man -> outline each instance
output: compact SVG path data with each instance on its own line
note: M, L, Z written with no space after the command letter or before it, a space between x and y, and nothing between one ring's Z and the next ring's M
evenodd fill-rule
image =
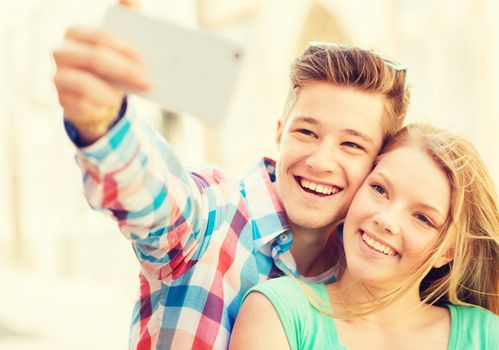
M360 49L314 44L293 64L289 97L284 116L278 121L276 141L279 153L277 161L264 159L239 182L230 182L218 168L202 168L189 171L184 169L165 140L135 115L121 89L141 91L150 87L139 54L125 42L101 29L73 28L68 29L63 44L53 52L57 67L54 79L64 111L67 132L78 148L77 161L83 172L86 198L93 208L110 214L117 222L124 236L130 240L141 265L140 282L140 297L135 306L131 329L130 349L222 349L228 347L230 334L243 294L258 282L287 273L309 280L334 281L336 256L339 245L335 232L342 221L354 194L368 173L384 139L402 126L409 98L404 84L405 70L374 53Z

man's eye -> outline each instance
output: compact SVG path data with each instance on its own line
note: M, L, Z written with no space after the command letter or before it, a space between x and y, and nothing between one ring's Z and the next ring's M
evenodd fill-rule
M357 149L362 149L364 148L360 145L356 143L352 142L344 142L341 144L350 148Z
M310 130L306 129L298 129L297 132L304 135L311 136L315 136L315 133Z

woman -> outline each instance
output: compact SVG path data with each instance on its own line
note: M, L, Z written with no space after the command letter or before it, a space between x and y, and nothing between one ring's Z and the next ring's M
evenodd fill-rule
M337 282L328 285L308 284L289 277L270 280L250 290L244 302L233 330L231 349L479 349L499 349L499 216L498 201L493 184L478 154L470 143L447 132L427 126L414 124L403 128L384 148L373 170L355 196L345 220L343 232L344 254L343 264L344 272Z

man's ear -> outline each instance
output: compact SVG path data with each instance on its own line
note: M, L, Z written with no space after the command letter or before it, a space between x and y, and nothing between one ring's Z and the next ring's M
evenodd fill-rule
M277 150L279 150L281 142L284 125L283 124L282 119L279 119L277 122L276 135L276 139L275 139Z
M439 268L445 265L450 262L454 259L454 251L451 249L450 249L440 257L433 265L434 268Z

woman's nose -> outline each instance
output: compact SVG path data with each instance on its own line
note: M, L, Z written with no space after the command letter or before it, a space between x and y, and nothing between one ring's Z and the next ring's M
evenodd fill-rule
M400 227L398 222L399 220L397 213L393 210L388 210L386 211L377 213L373 218L374 223L384 232L391 234L398 234L400 231Z

